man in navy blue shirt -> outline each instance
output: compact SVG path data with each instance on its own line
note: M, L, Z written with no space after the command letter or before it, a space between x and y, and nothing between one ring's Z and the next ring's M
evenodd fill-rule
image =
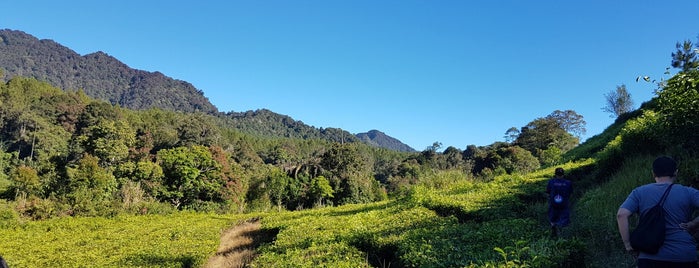
M570 198L573 190L572 187L572 182L564 178L564 168L555 168L555 177L548 181L546 192L549 196L548 218L550 223L552 236L557 236L561 227L564 227L570 224Z

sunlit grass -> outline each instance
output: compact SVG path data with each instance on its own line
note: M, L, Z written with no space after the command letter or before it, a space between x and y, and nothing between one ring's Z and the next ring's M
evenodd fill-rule
M177 213L172 215L122 216L111 218L60 218L42 221L32 221L24 223L15 228L0 229L0 253L12 268L25 267L200 267L216 250L222 230L242 219L247 215L228 216L194 213Z

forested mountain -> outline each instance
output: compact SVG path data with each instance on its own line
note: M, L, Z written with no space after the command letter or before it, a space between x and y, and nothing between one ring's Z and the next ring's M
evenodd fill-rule
M230 112L226 113L226 117L230 118L232 123L231 127L247 133L260 136L305 139L322 139L341 143L350 142L359 142L360 140L352 134L344 130L337 128L316 128L294 119L286 115L278 114L266 109L258 109L260 110L241 112Z
M356 134L356 137L360 139L360 140L373 146L404 152L415 152L415 149L403 143L399 140L389 136L382 132L377 130L370 130L369 132Z
M168 77L159 72L150 72L131 68L117 59L101 51L82 56L74 51L51 40L42 40L21 31L5 29L0 31L0 70L4 70L4 76L0 78L6 81L15 76L32 77L49 83L56 87L66 90L82 90L90 97L103 100L122 107L138 110L153 108L184 112L202 112L215 115L219 111L203 94L190 83ZM359 139L349 132L336 128L318 128L307 125L286 115L278 114L265 109L243 112L229 112L225 116L231 118L233 123L229 126L246 133L263 136L308 139L314 138L340 142L354 142L363 141L378 147L407 152L413 152L412 148L384 134L376 136L376 140L368 139Z
M272 137L298 138L301 139L322 139L340 143L351 142L363 142L372 146L402 152L416 152L416 150L400 141L378 130L372 130L365 133L351 134L350 132L337 128L317 128L307 125L299 120L295 120L289 116L276 113L266 109L242 112L229 112L225 115L231 119L233 123L232 127L251 134Z
M4 69L4 80L17 76L32 77L66 90L75 90L82 89L89 96L128 108L135 109L144 109L155 107L173 111L216 113L218 109L211 104L202 92L189 83L168 77L159 72L151 72L133 69L111 56L103 52L97 52L81 56L74 51L51 40L40 40L33 36L21 31L5 29L0 31L0 68Z

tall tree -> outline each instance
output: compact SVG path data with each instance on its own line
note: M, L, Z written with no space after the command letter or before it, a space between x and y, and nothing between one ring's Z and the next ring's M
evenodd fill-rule
M505 137L506 142L511 143L513 143L517 138L520 134L520 131L515 127L510 127L505 133L504 139Z
M333 198L333 191L332 187L329 182L324 176L320 176L312 179L311 182L309 192L310 198L314 199L314 204L322 206L324 198Z
M685 72L699 68L699 60L697 57L697 49L693 48L694 47L691 41L686 40L682 43L676 42L676 47L677 51L671 54L672 56L671 66L675 68L681 69L681 72Z
M222 201L222 195L221 191L226 182L222 180L221 165L213 159L213 156L207 147L195 145L190 147L178 147L171 149L165 149L158 152L157 157L163 171L165 188L164 198L172 202L172 204L178 207L181 205L186 207L193 204L198 201Z
M523 172L525 173L533 171L539 168L540 166L539 160L535 157L528 151L518 146L511 146L507 147L503 147L498 149L497 154L501 157L496 165L505 169L507 173L511 174L517 172Z
M564 111L556 110L546 117L547 120L551 120L557 124L562 129L578 137L586 133L586 123L583 116L572 110L566 110Z
M602 109L603 111L611 113L609 117L619 117L620 115L631 111L633 107L633 101L630 94L627 90L625 85L623 83L621 86L617 86L616 89L605 94L606 104Z
M514 143L530 152L542 161L543 152L552 147L559 148L562 154L576 146L579 142L579 138L575 137L569 131L573 130L579 133L584 132L584 126L585 122L582 117L573 111L569 110L567 111L556 111L550 115L544 118L538 118L522 127L520 134Z
M74 212L77 215L84 215L88 216L103 215L108 212L113 195L117 188L117 181L111 172L99 166L99 158L86 154L74 164L66 167L66 172L68 180L67 186L69 191L67 196Z
M370 173L373 165L369 165L365 155L360 152L356 143L348 143L342 144L338 143L334 143L330 149L324 153L320 164L327 173L326 177L330 182L333 187L335 204L341 204L362 202L373 201L372 190L372 184L370 180L374 180Z
M82 145L86 152L100 159L100 164L104 166L108 166L116 164L125 160L129 154L129 150L135 143L135 133L129 124L123 120L114 121L108 120L100 120L94 124L83 129L83 135L77 137L79 144Z
M445 163L445 166L441 168L450 169L459 168L463 166L464 162L462 154L462 152L458 149L452 146L450 146L445 149L443 153L442 152Z

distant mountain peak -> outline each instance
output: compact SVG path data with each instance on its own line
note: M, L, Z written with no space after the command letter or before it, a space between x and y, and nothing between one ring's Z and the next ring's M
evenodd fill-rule
M359 133L354 135L362 141L376 147L384 148L404 152L415 152L416 150L397 139L387 135L379 130L371 130L365 133Z

